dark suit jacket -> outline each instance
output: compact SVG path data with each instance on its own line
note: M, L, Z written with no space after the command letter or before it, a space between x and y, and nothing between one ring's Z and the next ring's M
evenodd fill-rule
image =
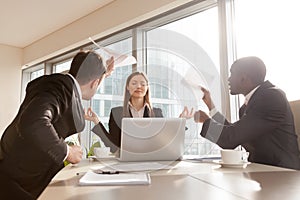
M121 138L121 132L123 113L123 107L121 106L119 107L115 107L111 109L110 117L109 122L109 131L108 133L106 129L101 122L97 125L94 126L92 130L95 134L99 136L106 146L110 147L112 152L114 152L120 148ZM159 108L153 108L153 110L155 117L163 117L162 110ZM145 109L143 117L149 117L150 115L148 107L145 107Z
M300 169L300 165L299 152L293 117L289 104L283 91L277 88L268 81L266 81L257 89L250 99L246 107L242 107L240 110L240 120L234 123L229 123L219 112L211 119L205 121L200 134L204 137L224 148L234 148L241 144L250 154L249 157L249 161L259 163L272 165L289 168Z
M26 96L15 118L5 131L0 142L0 173L5 174L7 178L12 180L23 189L35 198L39 195L48 184L56 173L63 167L63 161L67 153L67 147L63 139L70 135L82 131L85 125L84 114L79 94L73 80L69 75L53 74L38 78L29 83L26 90Z

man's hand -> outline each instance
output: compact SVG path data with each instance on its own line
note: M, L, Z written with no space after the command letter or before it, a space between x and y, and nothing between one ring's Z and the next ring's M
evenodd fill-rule
M74 145L72 145L67 148L69 148L69 152L66 160L71 163L74 164L79 163L82 159L83 152L80 146Z
M211 96L209 91L202 87L201 88L202 92L204 93L203 98L202 98L204 102L207 106L209 110L213 110L211 109L215 108L215 106L213 102L212 101Z
M194 117L194 121L197 123L202 123L208 119L210 118L206 113L200 110L196 112L195 111Z

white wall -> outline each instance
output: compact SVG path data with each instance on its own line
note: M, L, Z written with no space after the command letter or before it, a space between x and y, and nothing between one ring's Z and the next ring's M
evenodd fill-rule
M18 110L20 103L20 99L21 77L22 55L22 49L17 48L9 46L1 45L0 43L0 71L1 69L0 78L0 89L1 93L0 104L0 137L7 126L12 120L16 114Z

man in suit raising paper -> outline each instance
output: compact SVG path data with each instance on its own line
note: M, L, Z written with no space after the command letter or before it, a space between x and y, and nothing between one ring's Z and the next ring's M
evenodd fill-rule
M80 147L75 145L69 147L63 140L70 135L83 131L85 124L84 115L84 111L81 103L82 99L87 100L91 99L96 92L98 87L102 80L112 72L114 64L113 58L107 61L107 68L105 68L102 58L95 51L81 51L73 58L69 74L59 74L45 75L30 82L26 89L26 96L20 107L19 111L12 123L8 126L3 135L0 142L0 190L1 198L8 199L36 199L41 193L58 171L63 168L63 161L66 160L72 163L78 163L82 158L82 151Z
M295 129L293 117L290 107L284 92L276 87L268 81L264 81L266 73L266 67L262 60L256 57L246 57L237 60L233 63L230 70L231 74L229 78L230 93L233 95L242 94L245 96L245 103L240 109L239 113L240 119L234 123L227 121L223 115L217 111L211 99L210 92L203 88L204 95L203 100L209 109L211 118L204 112L200 110L195 113L194 118L196 122L204 123L200 135L217 144L222 148L231 149L235 148L241 144L249 153L249 161L259 163L266 164L295 169L300 169L299 149Z

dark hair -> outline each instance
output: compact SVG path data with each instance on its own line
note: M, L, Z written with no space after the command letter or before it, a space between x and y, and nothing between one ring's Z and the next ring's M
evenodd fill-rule
M123 117L129 117L130 115L128 108L128 104L130 100L131 97L129 92L127 88L127 85L128 87L130 81L134 76L141 75L144 77L147 83L147 85L149 85L149 81L147 77L143 72L137 72L139 71L135 72L134 72L128 76L126 81L124 97L123 108ZM154 117L154 114L150 98L150 88L148 87L147 91L144 97L144 102L146 102L148 104L149 108L149 113L151 117Z
M103 61L100 55L94 51L88 50L90 51L82 51L76 54L72 61L71 66L69 72L78 82L81 85L87 84L89 82L93 80L95 80L102 76L106 71L106 69L104 65L103 66Z

